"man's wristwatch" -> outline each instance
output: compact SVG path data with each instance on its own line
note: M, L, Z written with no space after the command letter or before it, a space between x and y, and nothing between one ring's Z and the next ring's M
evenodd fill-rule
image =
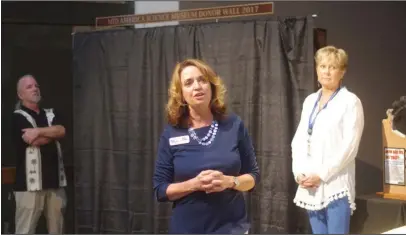
M234 184L232 188L235 188L239 186L240 184L240 183L237 177L233 176L233 180Z

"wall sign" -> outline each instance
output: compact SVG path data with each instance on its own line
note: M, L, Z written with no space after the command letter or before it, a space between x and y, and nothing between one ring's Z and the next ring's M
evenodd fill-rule
M175 21L200 20L214 19L229 18L247 16L267 15L273 14L274 6L273 2L268 2L264 3L261 3L238 5L219 7L185 10L170 12L155 13L134 15L127 15L104 17L96 17L96 28L105 27L110 27L127 26L137 24L156 23L154 22Z

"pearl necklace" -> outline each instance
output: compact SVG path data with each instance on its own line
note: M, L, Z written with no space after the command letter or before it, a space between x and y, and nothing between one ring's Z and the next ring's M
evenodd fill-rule
M216 120L213 120L213 121L208 132L205 137L204 137L201 139L199 138L193 128L189 128L188 130L189 134L192 138L193 139L197 141L200 145L207 146L211 144L216 136L218 128L218 124Z

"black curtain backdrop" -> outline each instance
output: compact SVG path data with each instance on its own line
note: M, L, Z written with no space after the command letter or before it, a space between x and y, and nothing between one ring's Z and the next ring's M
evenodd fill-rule
M302 103L305 97L313 91L314 68L313 59L313 22L311 17L269 18L259 20L174 26L142 29L110 30L102 32L78 33L74 36L74 141L76 233L166 233L171 212L171 204L158 204L153 197L152 176L159 137L165 125L165 107L170 76L176 63L187 58L200 58L209 63L224 80L228 90L228 103L231 110L241 116L246 124L253 141L263 179L254 192L246 196L252 227L250 233L271 233L306 232L306 219L301 218L302 213L292 203L296 188L291 171L291 155L290 144L299 121Z

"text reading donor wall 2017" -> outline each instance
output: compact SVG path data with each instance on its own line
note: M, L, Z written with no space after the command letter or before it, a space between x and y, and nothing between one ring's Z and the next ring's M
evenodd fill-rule
M96 27L105 27L124 26L138 24L152 23L168 21L178 21L197 20L216 19L237 17L244 16L250 16L272 14L273 12L273 2L263 3L239 5L221 7L186 10L171 12L156 13L135 15L128 15L105 17L100 17L96 18Z

